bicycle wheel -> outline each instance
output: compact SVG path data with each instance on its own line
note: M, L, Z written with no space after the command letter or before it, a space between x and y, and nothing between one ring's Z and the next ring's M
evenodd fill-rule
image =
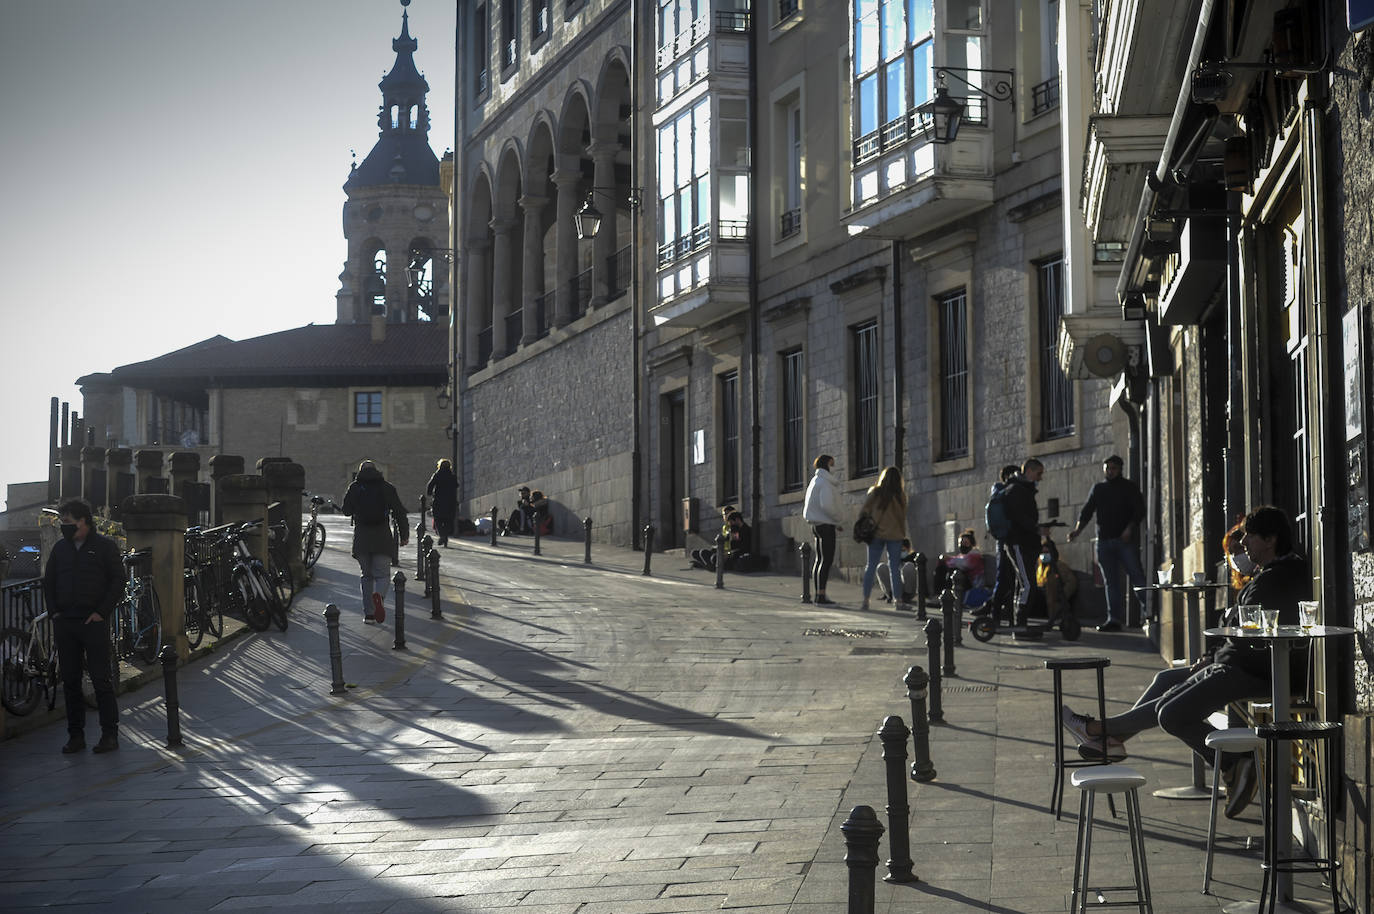
M190 648L195 649L200 645L205 633L205 626L204 622L205 610L201 600L198 581L195 573L187 573L184 577L184 631Z
M280 631L285 631L288 625L287 610L278 597L273 581L266 569L260 564L255 564L251 567L251 571L257 591L265 597L271 620Z
M203 624L206 631L211 637L222 638L224 605L228 597L226 588L221 586L218 575L211 570L202 570L197 576L197 590L201 601Z
M29 715L39 701L39 683L29 675L31 659L29 655L29 633L16 628L6 628L0 634L0 700L7 711L17 716Z
M324 526L316 521L309 526L307 537L303 541L303 561L307 568L312 568L320 558L326 541L326 532Z
M270 560L268 568L268 572L273 584L274 591L283 608L289 610L294 598L294 584L289 566L279 564L274 560Z
M127 661L132 659L135 643L135 620L132 606L127 598L117 605L113 622L112 643L112 655L116 661Z
M271 615L265 599L261 598L255 591L249 577L248 567L240 565L234 568L232 578L233 587L245 620L249 627L256 631L265 631L271 624Z
M136 618L137 642L136 647L143 662L151 664L157 660L162 646L161 608L159 599L150 578L145 584L143 596L139 603Z

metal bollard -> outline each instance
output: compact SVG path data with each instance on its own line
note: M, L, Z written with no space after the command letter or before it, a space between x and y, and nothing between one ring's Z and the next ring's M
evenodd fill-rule
M927 570L927 559L924 553L917 552L914 561L918 579L916 596L917 608L916 621L924 621L927 616L927 608L926 604L929 596Z
M924 628L927 644L929 672L929 721L934 722L943 721L941 694L942 677L940 670L940 659L942 627L939 619L929 618Z
M846 848L845 862L849 869L847 914L873 914L875 899L874 877L878 861L878 844L884 830L873 809L865 805L854 807L845 822L840 826L845 838Z
M800 560L802 575L802 591L801 602L805 604L812 603L812 594L811 589L813 570L812 565L811 548L809 543L803 542L799 547Z
M541 544L541 531L542 521L536 514L533 525L533 538L534 542L533 549L533 555L538 556L542 555Z
M441 598L439 572L440 557L438 551L434 550L429 553L429 577L427 585L427 594L431 599L431 619L442 619L440 603Z
M330 694L337 695L345 693L345 688L339 632L339 621L340 611L336 604L330 603L326 607L324 611L328 633L329 648L332 679Z
M179 700L176 671L179 658L175 646L169 643L162 647L159 656L163 669L166 711L167 717L167 748L177 748L183 745L179 721Z
M909 810L905 767L906 757L906 740L910 732L900 717L895 715L886 717L878 733L883 746L883 758L886 766L888 826L890 858L886 864L888 872L883 881L893 883L907 883L920 881L913 871L913 862L910 857Z
M955 631L954 633L955 617L954 592L948 586L941 595L941 606L943 623L944 661L942 672L945 676L956 676L954 653Z
M651 558L653 546L654 528L652 524L646 524L643 529L644 545L644 558L643 575L651 575Z
M428 554L433 548L433 539L428 535L423 535L419 541L417 556L417 580L424 582L426 579L426 574L428 562Z
M419 517L415 528L416 540L416 547L417 575L423 580L424 555L425 551L424 541L426 537L425 530L425 520L427 501L427 496L422 494L419 501Z
M491 519L490 540L490 546L497 546L497 528L498 508L492 507L490 514Z
M592 527L592 518L588 516L583 519L584 533L584 564L592 564L592 559L591 547L592 539L591 535Z
M394 576L392 582L395 595L394 620L394 635L393 650L406 650L404 630L405 612L406 579L403 573L398 570Z
M932 780L938 775L930 757L929 740L929 723L926 706L930 677L920 666L911 666L904 677L912 712L913 761L910 772L911 779L918 782L927 782Z
M963 608L965 604L965 597L969 588L967 573L961 569L953 569L950 576L955 601L954 610L955 615L953 628L955 633L954 641L956 645L963 645Z
M724 589L724 580L723 582L725 559L724 546L725 540L723 534L717 533L714 540L715 546L714 558L715 572L715 589Z

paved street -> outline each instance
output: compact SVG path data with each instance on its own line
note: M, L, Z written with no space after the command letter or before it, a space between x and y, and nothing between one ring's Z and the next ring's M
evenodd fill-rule
M54 722L0 744L0 910L189 911L281 909L345 911L482 912L510 908L550 914L640 914L713 910L802 914L845 911L847 880L841 824L855 804L873 805L886 825L879 725L889 713L911 721L901 677L910 664L926 665L925 638L909 615L800 604L793 577L729 575L724 592L678 556L656 555L652 578L640 575L641 556L598 545L593 566L583 566L581 541L552 540L533 558L530 539L464 540L443 551L444 620L433 622L413 586L405 652L392 650L392 626L363 625L345 523L330 517L331 537L315 581L294 606L290 631L243 636L180 671L184 749L168 751L160 681L122 696L122 749L112 756L60 756L64 727ZM1126 705L1159 666L1140 635L1099 635L1089 629L1078 644L966 640L943 694L947 725L931 728L935 782L910 787L916 885L877 884L879 912L1065 912L1073 870L1075 791L1059 824L1048 814L1052 684L1042 659L1084 653L1110 656L1109 695ZM1207 804L1156 799L1142 795L1156 912L1209 912L1259 892L1259 858L1242 843L1260 832L1257 806L1240 822L1223 821L1213 898L1200 895ZM1155 786L1185 784L1190 774L1182 745L1156 730L1131 742L1132 760ZM1098 832L1094 870L1112 885L1130 879L1124 837L1111 826ZM323 605L339 603L347 695L332 697ZM1092 674L1067 675L1071 703L1087 708ZM856 605L858 584L841 582L831 596Z

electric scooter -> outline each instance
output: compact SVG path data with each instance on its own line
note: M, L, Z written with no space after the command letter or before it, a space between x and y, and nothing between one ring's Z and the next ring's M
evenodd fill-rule
M998 607L992 607L986 614L975 616L970 623L970 632L979 642L989 642L1002 625L1010 627L1018 638L1025 640L1037 640L1047 629L1058 628L1064 640L1075 641L1081 637L1081 624L1076 614L1077 579L1072 569L1062 560L1052 534L1052 528L1068 526L1058 520L1041 525L1042 541L1035 572L1039 599L1028 606L1028 614L1043 609L1046 619L1044 623L1031 623L1028 618L1026 626L1009 625L1012 620L999 619Z

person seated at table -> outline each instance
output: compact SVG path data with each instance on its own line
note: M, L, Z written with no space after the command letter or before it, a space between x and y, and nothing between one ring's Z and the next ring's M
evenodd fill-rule
M1087 758L1125 759L1124 740L1157 725L1182 741L1207 761L1211 757L1204 740L1213 729L1207 717L1237 700L1268 700L1273 693L1268 643L1259 639L1226 638L1189 667L1170 668L1159 673L1129 711L1098 721L1063 706L1060 723L1079 741L1079 753ZM1310 598L1312 579L1307 561L1295 552L1289 520L1280 509L1265 505L1250 512L1244 520L1243 550L1258 570L1238 595L1239 604L1258 604L1269 610L1278 610L1280 624L1298 624L1298 602ZM1226 817L1234 818L1252 801L1258 782L1251 753L1225 753L1222 762L1222 777L1227 787ZM1299 652L1292 658L1300 668L1306 661L1305 653ZM1306 675L1300 670L1292 681L1302 681Z

